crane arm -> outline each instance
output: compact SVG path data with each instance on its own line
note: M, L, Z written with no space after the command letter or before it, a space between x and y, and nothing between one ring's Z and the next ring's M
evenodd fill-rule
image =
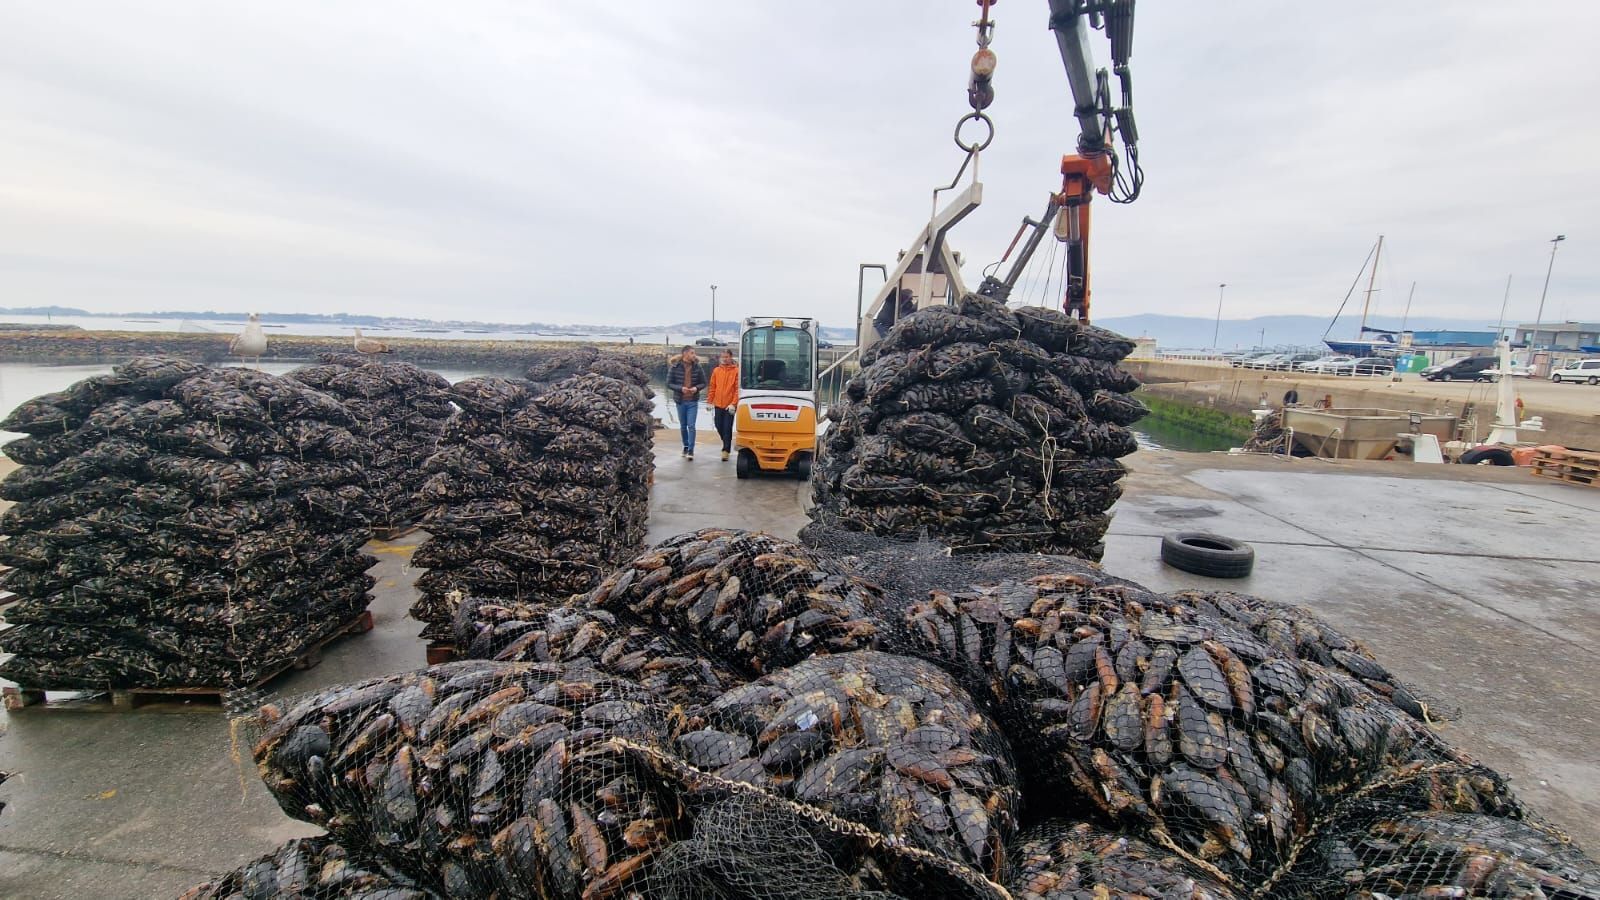
M1065 312L1088 323L1090 312L1089 242L1090 228L1090 202L1096 193L1108 196L1115 202L1131 202L1139 193L1143 176L1137 162L1137 134L1131 107L1131 76L1129 65L1135 0L1049 0L1050 26L1055 35L1072 94L1079 133L1076 152L1062 157L1062 189L1051 198L1056 209L1055 237L1066 244ZM1089 32L1102 27L1111 41L1113 66L1120 83L1122 105L1113 109L1107 71L1094 68ZM1130 170L1123 179L1116 143L1120 137Z

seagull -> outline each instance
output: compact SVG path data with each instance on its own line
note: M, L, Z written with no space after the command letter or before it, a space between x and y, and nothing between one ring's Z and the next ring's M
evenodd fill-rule
M353 347L357 352L365 354L372 354L393 353L392 349L384 342L369 338L363 336L358 326L354 330Z
M230 355L242 358L255 359L258 364L267 346L267 339L257 313L251 313L241 333L230 339L228 348Z

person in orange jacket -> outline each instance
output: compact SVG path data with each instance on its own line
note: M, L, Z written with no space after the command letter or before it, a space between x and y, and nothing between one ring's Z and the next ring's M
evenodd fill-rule
M723 349L719 362L711 373L707 398L714 411L715 429L723 441L722 460L726 462L730 458L739 390L738 381L739 371L731 350Z

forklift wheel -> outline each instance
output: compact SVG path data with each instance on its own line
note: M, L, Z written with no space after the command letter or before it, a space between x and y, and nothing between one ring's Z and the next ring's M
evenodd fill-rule
M739 479L745 479L750 477L756 465L752 455L747 451L742 449L737 453L736 460L736 477Z
M809 455L803 455L798 460L796 466L796 473L799 480L806 481L811 478L812 470L812 457Z

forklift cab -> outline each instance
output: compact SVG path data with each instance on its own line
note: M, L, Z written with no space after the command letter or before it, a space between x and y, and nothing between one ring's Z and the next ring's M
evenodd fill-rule
M759 472L792 472L802 479L809 478L816 440L817 325L813 319L752 317L743 322L740 339L740 398L735 420L736 476L745 479Z

